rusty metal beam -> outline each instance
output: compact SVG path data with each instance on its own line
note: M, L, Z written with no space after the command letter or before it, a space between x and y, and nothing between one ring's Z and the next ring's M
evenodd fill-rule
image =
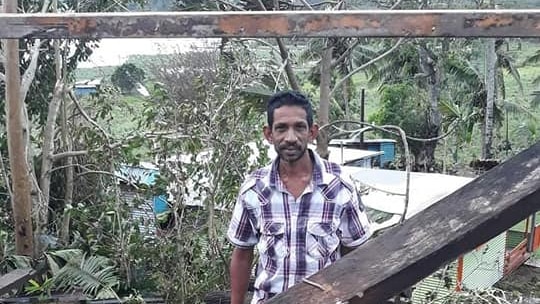
M532 10L423 10L379 11L293 11L271 12L203 12L101 13L39 14L0 14L0 38L81 38L85 37L106 38L117 38L184 37L191 38L214 37L323 37L332 36L397 37L401 36L420 37L540 37L540 9Z

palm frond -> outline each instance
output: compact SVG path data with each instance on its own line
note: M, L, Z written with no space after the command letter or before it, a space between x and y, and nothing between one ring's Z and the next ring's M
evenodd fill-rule
M540 91L536 90L531 94L533 98L532 99L530 103L530 105L532 108L536 108L540 107Z
M503 101L502 102L502 106L505 110L506 111L511 114L519 114L527 116L530 119L536 120L538 119L532 111L521 103L517 103L512 101L505 100Z
M457 58L452 57L445 61L445 69L457 79L461 82L474 89L480 88L484 88L484 83L482 75L467 61L463 61Z
M448 119L452 120L459 119L462 115L461 110L457 104L453 103L450 101L445 99L441 99L439 103L439 108L441 112L447 120Z
M511 75L518 85L521 94L523 94L523 85L521 81L521 77L519 72L514 62L514 59L510 57L505 54L498 54L498 63L500 67L501 67L507 72Z
M49 267L53 275L56 275L58 272L68 261L77 259L78 260L82 259L84 255L83 251L79 249L62 249L64 250L59 250L46 253L45 254Z
M539 62L540 62L540 50L537 50L535 54L527 58L523 63L525 65L535 64Z
M62 250L58 250L50 252L47 254L63 259L64 261L68 261L71 260L75 258L81 258L84 254L83 250L77 249L64 249Z
M77 258L70 259L53 277L54 282L54 286L62 290L71 290L78 287L88 296L98 299L107 299L114 298L118 299L118 294L113 290L119 286L120 281L116 273L115 268L112 263L108 258L101 256L93 256L87 257L83 256L81 259Z
M32 258L27 256L15 255L10 255L5 258L5 260L9 266L10 267L16 269L21 269L32 268Z
M379 54L378 50L369 45L358 45L352 52L352 56L353 60L352 61L355 66L360 66L368 62L374 58Z
M304 50L299 54L298 59L300 62L304 63L315 60L319 60L320 58L320 52L324 47L324 40L322 39L311 39L308 43Z
M527 128L531 135L536 136L538 132L538 120L528 120L527 123Z

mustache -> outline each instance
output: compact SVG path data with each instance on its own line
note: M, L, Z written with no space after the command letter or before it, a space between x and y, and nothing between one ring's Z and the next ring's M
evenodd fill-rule
M291 148L300 149L301 147L300 145L292 143L288 144L283 144L279 146L279 149L286 149Z

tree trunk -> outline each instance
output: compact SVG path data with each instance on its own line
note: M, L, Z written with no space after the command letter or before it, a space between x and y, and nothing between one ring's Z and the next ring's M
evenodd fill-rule
M31 214L30 178L26 158L26 151L24 141L24 127L22 119L22 114L23 102L20 97L21 77L19 67L19 41L14 39L4 41L6 80L6 101L5 106L6 110L8 146L8 151L10 162L10 168L12 180L13 194L11 201L13 210L16 252L17 254L29 256L33 255L33 242ZM17 13L17 0L6 0L4 3L4 9L5 13Z
M64 207L61 226L59 230L60 231L59 236L61 243L65 245L69 244L70 226L70 218L73 201L74 179L73 157L66 157L65 160L65 182ZM69 132L67 118L68 117L67 110L66 101L64 98L63 105L61 114L62 126L62 138L66 153L73 150L71 142L69 138Z
M497 58L495 50L495 39L491 38L486 40L485 48L486 76L485 80L486 90L486 103L484 117L485 118L484 123L482 145L482 159L489 159L493 157L492 144L493 146L494 106L495 102L496 78L496 64Z
M44 128L42 154L41 170L39 186L41 190L42 197L38 206L37 215L38 220L36 223L36 235L38 239L46 230L48 222L51 170L53 166L53 162L52 158L55 148L54 141L56 126L56 122L65 87L62 75L62 63L59 46L59 40L54 40L55 60L55 65L56 83L52 99L48 107L47 120ZM45 248L45 244L38 242L37 247L39 253ZM57 12L57 2L53 0L53 10Z
M330 94L331 78L331 68L333 48L327 42L327 46L323 52L320 68L320 101L318 115L318 122L319 126L323 126L329 123ZM320 156L327 159L329 155L328 148L328 132L322 131L317 139L317 151Z
M345 119L348 120L351 118L350 107L352 91L353 84L352 83L352 78L349 78L344 82L343 87L343 106L345 114ZM345 75L346 75L351 71L348 67L348 63L347 62L347 67L345 70Z
M434 55L425 45L419 47L420 64L422 71L426 77L428 92L428 102L429 100L427 120L428 129L425 135L426 138L433 138L438 136L439 134L441 123L441 116L438 105L440 97L441 75L441 68L436 57ZM426 172L430 171L434 168L435 162L435 151L438 141L435 140L423 143L423 148L416 160L416 169Z

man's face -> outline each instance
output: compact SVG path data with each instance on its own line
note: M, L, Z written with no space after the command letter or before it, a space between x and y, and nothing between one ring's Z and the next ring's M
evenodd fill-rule
M298 106L283 106L275 110L273 115L274 121L272 126L265 126L264 131L265 138L274 145L276 151L281 160L289 163L293 163L299 160L306 152L308 143L317 137L318 132L318 128L315 124L309 127L307 120L307 115L305 110Z

